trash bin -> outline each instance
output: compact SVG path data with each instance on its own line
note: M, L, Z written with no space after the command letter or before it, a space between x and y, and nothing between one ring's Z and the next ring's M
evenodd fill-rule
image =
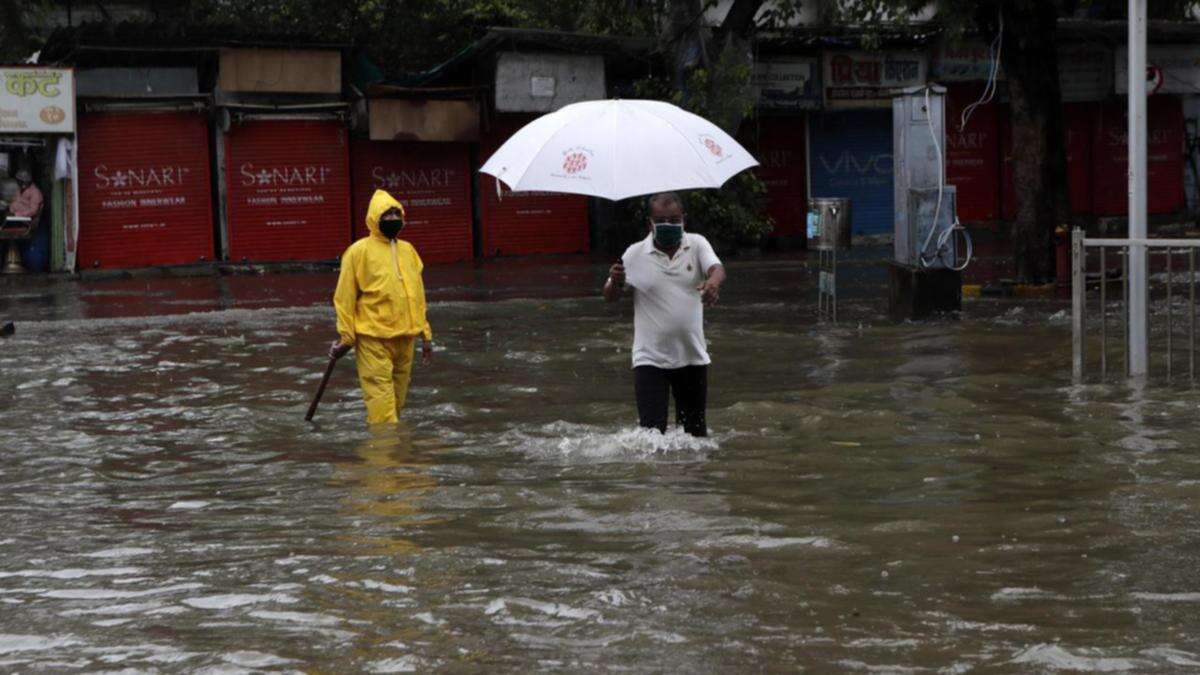
M833 198L815 197L809 199L809 211L807 219L807 240L809 249L849 249L851 245L851 204L848 198Z

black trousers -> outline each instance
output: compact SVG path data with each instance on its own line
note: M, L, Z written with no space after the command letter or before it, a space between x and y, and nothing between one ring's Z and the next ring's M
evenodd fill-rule
M676 369L663 369L651 366L639 366L634 368L635 382L635 392L640 426L646 428L657 428L661 433L666 431L670 394L674 394L676 414L676 424L692 435L702 437L707 435L706 416L707 382L708 366L692 366Z

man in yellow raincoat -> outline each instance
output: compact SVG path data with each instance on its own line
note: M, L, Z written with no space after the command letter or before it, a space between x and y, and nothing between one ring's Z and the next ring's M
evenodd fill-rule
M330 347L330 358L341 358L352 348L356 351L356 362L370 424L395 423L405 403L411 374L416 336L423 337L423 362L432 362L433 346L431 329L427 319L421 260L411 243L396 238L404 225L404 210L400 202L385 191L377 190L372 197L366 218L369 235L352 244L343 255L334 300L339 338Z

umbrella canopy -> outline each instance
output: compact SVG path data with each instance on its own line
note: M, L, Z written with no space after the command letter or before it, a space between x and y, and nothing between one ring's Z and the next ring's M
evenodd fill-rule
M663 101L617 99L576 103L541 117L522 128L491 156L479 171L496 177L514 191L544 191L588 195L616 200L667 191L719 187L734 175L759 163L746 150L715 124Z

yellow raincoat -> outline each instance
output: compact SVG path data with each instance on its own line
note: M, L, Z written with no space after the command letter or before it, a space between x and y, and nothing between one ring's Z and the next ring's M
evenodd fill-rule
M432 342L432 332L426 318L426 302L421 274L423 265L414 247L406 241L388 239L379 231L379 222L383 214L394 208L404 212L400 202L384 191L377 190L371 200L366 218L369 235L352 244L342 256L339 280L334 295L338 331L342 344L353 345L356 353L355 358L370 423L396 422L405 402L411 373L416 335Z

